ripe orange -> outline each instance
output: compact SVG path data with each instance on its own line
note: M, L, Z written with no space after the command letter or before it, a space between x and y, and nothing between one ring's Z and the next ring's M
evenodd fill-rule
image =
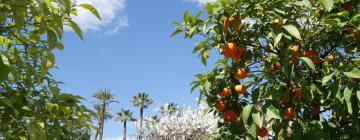
M244 51L244 48L241 47L237 49L236 54L231 58L237 62L239 62L242 55Z
M278 26L281 26L282 25L282 21L279 19L275 19L273 23Z
M280 66L280 64L278 63L273 63L271 66L270 70L272 71L270 72L274 72L278 70L279 70Z
M303 56L310 58L314 64L319 64L320 62L320 60L317 52L315 51L310 51L306 50L304 51L303 52Z
M296 117L296 113L294 108L290 107L286 108L286 109L283 114L286 119L292 119Z
M230 93L228 88L227 87L223 88L219 93L219 96L225 97L229 95L229 93Z
M231 122L236 121L237 117L236 113L232 110L226 110L225 112L224 110L223 117L224 121Z
M325 59L329 62L330 62L334 61L335 57L334 59L334 55L330 54L328 55L327 55Z
M294 52L292 53L296 54L294 55L297 56L299 55L299 49L298 45L294 44L291 44L289 47L290 50Z
M241 20L240 16L235 16L237 17L231 16L229 17L228 17L224 20L223 24L225 32L226 31L230 30L229 29L230 24L233 24L235 21L235 24L234 31L237 32L239 31L239 28L241 24Z
M264 127L260 128L258 127L257 126L256 131L257 136L264 137L266 137L268 134L268 130Z
M226 57L232 58L233 57L237 54L238 48L236 43L234 42L228 42L227 44L226 42L223 48L223 55Z
M296 97L300 95L301 94L301 90L298 88L293 88L291 92L294 97Z
M215 108L220 111L224 110L226 108L226 104L225 101L220 100L215 103Z
M247 72L245 68L241 68L237 69L237 70L235 74L235 77L239 79L243 79L247 76Z
M299 61L298 57L291 57L291 63L295 65L296 67L299 63Z
M244 94L246 91L246 86L245 86L241 84L242 85L237 85L236 84L235 89L238 94Z

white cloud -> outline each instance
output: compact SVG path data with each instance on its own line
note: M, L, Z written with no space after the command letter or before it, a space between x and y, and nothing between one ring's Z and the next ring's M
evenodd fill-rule
M208 2L213 2L217 0L184 0L187 1L197 3L199 4L197 5L203 5L207 3Z
M120 18L118 20L114 25L110 25L114 27L112 29L105 32L104 34L107 35L114 35L118 33L119 31L119 29L126 27L128 27L129 26L128 21L128 19L126 15L125 15Z
M126 6L125 4L125 0L77 0L77 4L87 3L93 5L98 11L101 17L101 21L96 18L92 13L85 9L81 8L78 9L78 16L74 16L72 17L73 19L79 26L83 31L97 31L104 30L104 27L107 27L106 30L110 27L110 28L114 28L110 30L115 30L116 28L117 32L120 28L129 26L128 22L127 17L123 12ZM119 23L120 20L121 25L111 25L116 22Z

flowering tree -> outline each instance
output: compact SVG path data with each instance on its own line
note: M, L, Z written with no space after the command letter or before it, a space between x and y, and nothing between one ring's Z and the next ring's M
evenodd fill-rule
M172 109L176 108L176 111L163 111L164 108L168 108L169 104L165 104L162 108L162 112L160 116L151 116L147 118L145 124L146 128L145 135L145 139L152 140L165 140L174 139L185 140L189 139L194 140L202 140L208 136L218 132L217 123L219 119L208 113L204 110L204 106L199 106L195 108L191 107L172 107Z
M176 29L172 36L183 32L186 39L198 35L205 39L197 43L194 52L199 54L204 65L212 50L218 51L223 57L219 57L213 70L196 75L197 80L192 83L192 89L200 88L200 98L205 99L217 116L221 116L225 122L220 122L220 132L226 134L222 139L255 139L260 137L275 139L348 139L360 137L360 69L360 0L220 0L206 4L204 8L206 15L201 17L201 11L195 15L185 12L182 23L176 22Z

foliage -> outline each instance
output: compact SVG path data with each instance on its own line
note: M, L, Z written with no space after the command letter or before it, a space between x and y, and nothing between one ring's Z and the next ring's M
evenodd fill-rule
M209 56L209 51L215 50L226 57L218 59L213 70L208 72L195 75L198 80L192 82L192 90L200 88L200 98L204 99L215 115L224 117L225 122L220 121L219 125L222 139L256 139L269 129L268 139L311 139L315 137L319 139L348 139L360 137L360 79L360 59L359 55L360 47L360 1L350 0L247 0L218 0L217 2L207 3L204 7L207 16L202 17L200 12L195 15L185 12L183 23L175 22L176 28L172 36L183 32L185 37L190 39L199 34L204 39L196 44L194 52L200 55L202 63L206 65L206 61ZM223 110L220 103L215 110L215 106L218 101L226 102ZM246 85L246 93L239 92L245 88L235 85ZM241 71L242 67L246 71Z
M55 57L53 53L54 49L63 50L65 46L61 43L64 33L63 26L70 26L82 38L81 29L71 20L70 15L76 15L76 11L80 6L76 3L70 0L0 0L0 113L0 137L7 139L80 139L89 139L89 132L92 126L89 115L93 112L80 104L82 97L71 95L73 94L62 93L58 86L61 82L56 81L48 71L55 67ZM88 9L96 15L98 15L97 11L90 5L86 5L84 8Z
M124 122L127 121L137 121L135 120L137 119L133 118L133 114L130 110L126 109L122 109L121 111L117 113L117 120L120 121Z
M201 140L205 138L210 135L217 133L218 129L216 123L219 119L219 118L212 115L204 111L204 106L192 107L187 107L174 107L178 109L174 112L167 111L169 113L159 112L162 114L159 116L150 116L145 119L145 123L146 129L144 138L150 140L160 140L177 139L188 140L186 139L197 140ZM163 105L168 107L168 104Z

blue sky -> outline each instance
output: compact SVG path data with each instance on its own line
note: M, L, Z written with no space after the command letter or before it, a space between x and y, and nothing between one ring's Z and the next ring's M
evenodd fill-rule
M112 112L114 114L122 108L127 108L133 111L135 116L138 117L138 108L134 108L129 101L131 97L135 95L139 92L146 92L156 102L145 111L146 116L155 110L155 108L167 102L174 102L180 105L195 105L198 93L190 94L189 84L194 80L193 75L207 70L211 68L202 65L197 55L191 53L194 45L200 39L184 40L181 35L174 38L169 38L175 27L171 22L174 21L181 21L184 11L188 10L192 13L198 12L201 8L200 4L208 0L157 0L153 1L145 0L77 0L79 3L86 2L94 5L98 9L103 20L101 21L96 21L95 17L85 11L79 10L80 17L74 17L84 32L85 39L82 42L72 31L67 31L63 42L66 48L62 51L56 51L56 63L59 69L53 70L53 74L57 80L64 82L66 84L61 86L64 92L73 93L86 97L84 103L91 108L91 103L95 99L91 97L94 92L101 88L110 88L119 102L111 104ZM104 137L109 138L115 138L122 135L122 125L114 120L108 120L105 125ZM130 124L128 134L134 135L135 131L134 126Z

